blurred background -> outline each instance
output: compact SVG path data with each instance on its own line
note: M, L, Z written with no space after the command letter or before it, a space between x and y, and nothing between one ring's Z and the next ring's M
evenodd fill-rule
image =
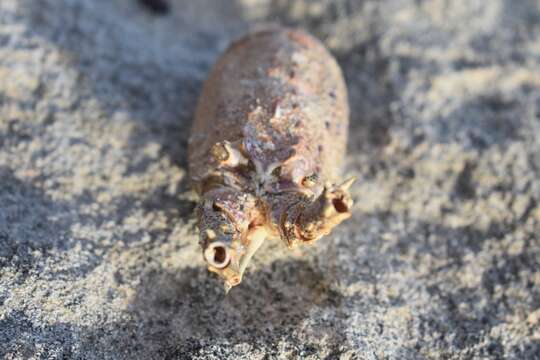
M130 359L135 358L203 359L540 359L540 180L540 4L533 0L339 0L335 1L85 0L0 0L0 358ZM201 86L213 62L232 40L259 25L268 22L304 28L323 41L341 64L349 89L351 120L346 173L359 176L353 192L357 206L353 218L315 246L290 254L279 242L267 242L243 282L225 297L220 282L206 271L199 250L193 211L195 204L186 176L186 148L193 111Z

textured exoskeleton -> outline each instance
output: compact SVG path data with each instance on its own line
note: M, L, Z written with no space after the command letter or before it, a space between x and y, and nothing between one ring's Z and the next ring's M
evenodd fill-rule
M339 66L332 56L318 40L302 31L278 27L272 27L248 35L233 43L215 64L205 84L197 107L189 145L189 169L194 187L201 197L198 218L204 257L211 271L218 273L225 281L227 289L238 284L250 259L266 237L280 237L289 248L302 243L310 243L329 233L333 227L350 216L352 202L347 190L353 181L340 182L338 178L344 160L348 130L348 108L346 87Z

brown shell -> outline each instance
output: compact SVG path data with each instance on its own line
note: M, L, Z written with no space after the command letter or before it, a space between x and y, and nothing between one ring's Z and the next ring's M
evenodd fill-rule
M194 187L202 198L198 211L198 221L204 257L210 270L223 278L227 288L238 285L250 260L268 236L280 237L288 247L312 242L331 232L332 228L349 217L352 201L347 191L352 182L336 183L345 155L348 124L348 109L346 87L338 64L319 41L302 31L275 27L251 34L233 43L217 62L204 85L197 108L189 144L189 170Z
M346 148L348 125L348 109L346 87L339 67L334 58L317 39L302 31L283 28L273 28L251 34L233 43L216 63L205 84L197 107L189 145L189 170L194 183L200 182L214 172L216 165L210 152L215 143L226 141L243 144L242 150L252 162L261 178L267 179L267 174L281 164L281 180L297 182L304 177L314 173L321 175L327 180L334 181L340 172Z

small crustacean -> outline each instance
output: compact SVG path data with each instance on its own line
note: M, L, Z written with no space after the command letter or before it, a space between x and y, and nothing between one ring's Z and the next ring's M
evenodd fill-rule
M352 204L348 189L354 180L337 181L345 155L348 126L348 108L346 87L339 67L334 58L318 40L302 31L278 27L272 27L248 35L233 43L217 62L204 85L197 108L189 144L189 169L194 187L201 198L197 212L203 256L210 270L218 274L224 281L227 289L240 283L245 269L254 254L267 237L280 237L289 248L304 243L312 243L328 233L337 225L349 217Z

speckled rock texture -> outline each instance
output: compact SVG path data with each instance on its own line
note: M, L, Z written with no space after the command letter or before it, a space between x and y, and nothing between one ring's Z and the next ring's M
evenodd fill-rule
M171 0L169 14L154 14L134 0L0 0L0 357L8 359L46 358L95 359L540 359L540 7L535 0L385 1L203 1ZM220 282L205 270L194 225L194 197L187 186L187 141L196 100L211 64L232 39L265 21L303 27L322 40L337 57L348 82L352 122L346 173L359 176L353 192L357 207L352 218L315 246L289 253L279 241L266 243L242 284L224 296Z

